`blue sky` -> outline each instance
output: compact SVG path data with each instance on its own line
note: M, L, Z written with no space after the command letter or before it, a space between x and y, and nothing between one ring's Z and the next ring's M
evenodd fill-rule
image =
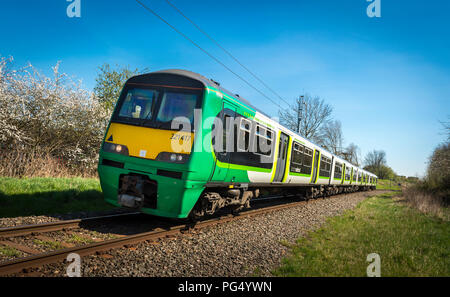
M334 107L334 117L341 121L346 145L353 141L360 147L363 156L372 149L386 150L388 163L398 174L422 176L425 172L427 160L436 145L445 139L439 121L445 121L450 114L450 22L447 15L450 10L450 1L381 0L381 18L369 18L365 10L370 3L364 0L230 1L205 1L171 0L185 13L281 95L284 99L291 100L305 92L321 97ZM14 57L17 67L29 62L48 74L56 61L61 61L61 70L83 81L86 88L93 89L98 66L104 62L154 70L177 68L188 69L219 81L226 88L246 98L270 116L277 116L277 109L271 103L188 42L134 1L81 0L81 18L67 18L66 9L70 3L63 0L33 1L2 1L0 55ZM275 97L173 10L164 0L141 0L269 96Z

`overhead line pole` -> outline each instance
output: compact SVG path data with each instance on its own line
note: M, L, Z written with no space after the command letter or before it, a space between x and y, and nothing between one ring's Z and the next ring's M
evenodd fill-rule
M298 133L301 135L300 131L301 123L302 114L304 101L303 100L304 95L301 95L298 104L298 111L297 109L298 114L298 118L297 129Z

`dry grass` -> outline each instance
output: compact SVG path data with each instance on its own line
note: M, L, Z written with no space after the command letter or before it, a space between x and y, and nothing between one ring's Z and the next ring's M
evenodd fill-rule
M0 176L7 177L78 177L93 178L97 177L97 173L95 169L91 168L85 168L82 166L75 166L72 164L61 158L56 158L48 154L42 153L7 152L7 153L0 154Z
M406 188L403 192L404 197L406 202L411 206L419 210L420 212L436 216L446 221L449 221L449 217L450 211L449 211L446 199L447 195L441 192L439 193L435 193L428 191L426 191L416 186L412 186Z

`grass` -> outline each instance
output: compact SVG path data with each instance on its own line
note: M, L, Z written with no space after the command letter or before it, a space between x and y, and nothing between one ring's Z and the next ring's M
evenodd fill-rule
M63 247L61 243L56 241L52 241L44 240L35 239L34 242L36 244L50 248L53 250L62 249Z
M90 239L80 236L76 234L72 234L72 235L67 241L72 243L79 244L85 244L92 243L95 242L91 239Z
M14 178L0 177L0 217L14 217L19 216L42 215L60 214L81 211L93 211L106 210L114 207L103 201L103 196L98 179L90 178Z
M376 189L385 190L401 191L401 187L398 184L398 182L387 180L378 180L377 183Z
M17 250L14 248L6 246L0 246L0 254L9 257L17 257L21 256L21 253Z
M415 209L405 205L404 201L395 197L393 193L387 193L379 196L368 198L362 202L353 210L347 211L344 215L328 219L326 224L318 230L310 233L305 237L298 240L291 250L292 254L283 260L282 265L272 273L277 276L366 276L367 267L370 263L366 260L369 253L378 253L381 258L381 276L450 276L450 223L436 217L424 214Z

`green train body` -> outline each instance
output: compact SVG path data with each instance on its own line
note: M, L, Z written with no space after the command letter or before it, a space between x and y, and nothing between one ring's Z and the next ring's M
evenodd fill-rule
M167 70L132 77L125 84L107 129L100 153L98 171L105 200L113 205L139 208L142 212L158 216L174 218L185 218L194 213L198 215L210 214L220 208L230 205L238 209L249 206L250 199L257 198L261 190L278 188L301 194L306 197L335 194L350 191L373 189L376 184L376 176L357 167L335 156L279 124L259 111L244 99L224 89L217 83L198 74L182 70Z

